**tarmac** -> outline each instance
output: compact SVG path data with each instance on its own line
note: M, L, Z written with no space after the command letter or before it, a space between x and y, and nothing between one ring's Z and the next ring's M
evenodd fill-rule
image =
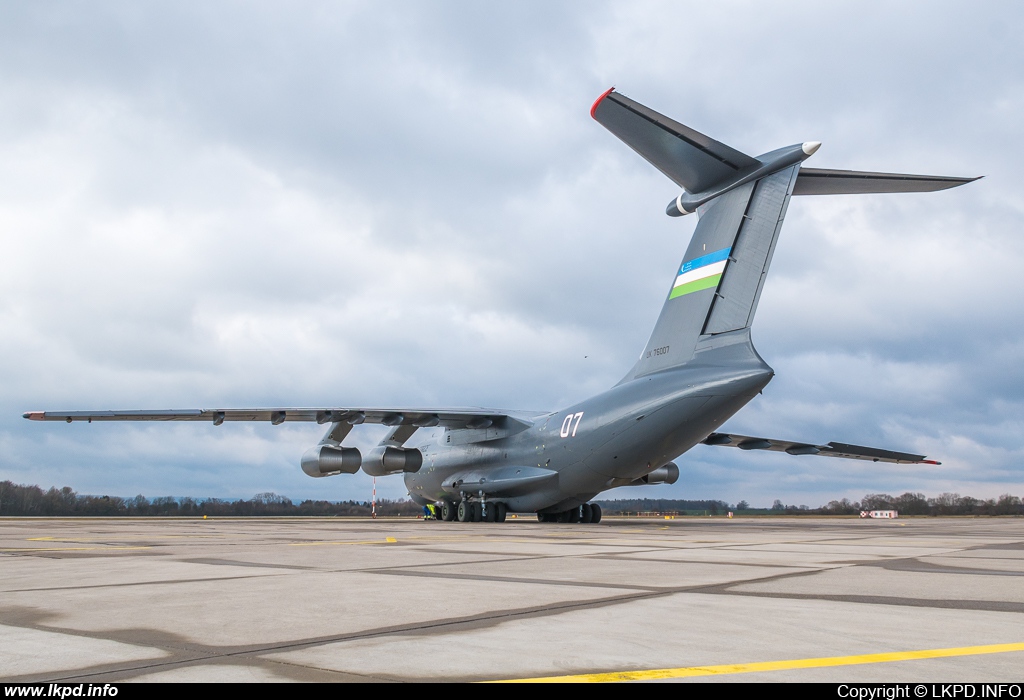
M11 682L238 681L471 681L532 680L633 681L1021 682L1024 668L1024 518L911 518L891 521L803 517L636 519L607 518L599 525L543 524L521 516L501 524L427 522L412 519L262 518L0 519L0 680Z

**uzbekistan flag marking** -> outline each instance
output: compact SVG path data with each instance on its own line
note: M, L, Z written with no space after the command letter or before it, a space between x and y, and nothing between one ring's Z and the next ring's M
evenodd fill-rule
M683 263L680 269L669 298L672 299L705 289L717 287L720 281L731 251L731 247L707 254Z

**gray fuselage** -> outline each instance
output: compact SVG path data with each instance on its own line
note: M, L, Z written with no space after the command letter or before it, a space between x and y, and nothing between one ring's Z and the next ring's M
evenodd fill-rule
M530 426L508 437L461 445L446 444L450 431L433 430L428 440L415 444L423 454L423 464L419 471L404 476L411 497L420 504L481 498L503 502L513 512L560 512L580 505L607 489L630 484L689 450L753 398L771 379L774 371L758 356L749 341L749 331L718 339L715 347L697 351L688 364L624 381L607 391L556 412L522 418Z

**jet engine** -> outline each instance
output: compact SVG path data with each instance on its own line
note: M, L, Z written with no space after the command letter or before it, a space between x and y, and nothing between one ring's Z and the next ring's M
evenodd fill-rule
M306 452L301 459L301 468L307 475L317 478L343 472L352 474L358 471L362 462L361 454L357 448L323 445L317 445Z
M410 448L403 448L390 446L384 447L378 446L369 453L362 466L364 472L372 476L383 476L402 472L413 473L419 470L423 462L423 455L418 449Z
M633 482L635 484L675 484L679 477L679 469L676 464L669 462Z

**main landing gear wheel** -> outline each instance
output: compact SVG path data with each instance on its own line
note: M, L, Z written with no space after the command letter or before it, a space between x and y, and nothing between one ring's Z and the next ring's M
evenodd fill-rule
M601 521L602 514L601 507L595 503L580 506L569 510L556 513L537 513L538 522L547 523L588 523L595 524Z
M493 505L495 517L495 522L501 523L505 522L507 514L507 506L503 503L499 502L494 504Z
M485 505L485 511L483 515L483 522L496 522L496 510L497 504L492 502Z
M457 508L452 502L444 501L441 507L441 519L444 521L450 522L455 520L457 516Z
M457 515L458 521L463 523L468 522L472 522L473 518L473 509L472 504L467 501L462 501L458 504Z

